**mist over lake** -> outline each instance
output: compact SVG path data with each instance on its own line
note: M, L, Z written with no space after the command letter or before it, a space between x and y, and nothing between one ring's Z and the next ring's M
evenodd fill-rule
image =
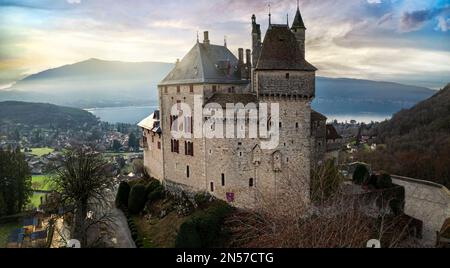
M159 108L156 106L131 106L127 107L112 107L102 108L84 109L90 112L96 116L102 121L113 123L121 123L136 124ZM335 120L339 122L349 122L352 120L359 122L369 123L373 121L374 122L380 122L390 118L393 116L391 114L381 113L358 113L356 114L325 114L328 118L329 123Z
M159 108L156 106L131 106L127 107L112 107L102 108L84 109L97 116L102 121L113 123L120 123L137 124L143 119L147 117L152 113Z

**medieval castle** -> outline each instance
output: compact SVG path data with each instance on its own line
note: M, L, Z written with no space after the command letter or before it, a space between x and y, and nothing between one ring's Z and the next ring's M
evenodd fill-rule
M215 45L210 43L208 32L204 32L204 41L198 41L182 60L177 62L175 67L158 86L160 109L138 124L143 130L144 163L149 174L160 181L169 189L177 189L190 193L207 192L216 197L227 201L238 207L253 207L259 197L274 196L283 191L283 181L289 178L301 182L304 198L309 201L311 169L322 162L328 153L336 159L335 151L330 146L339 137L332 127L326 125L326 117L312 110L311 103L315 96L315 73L317 69L305 60L305 26L298 7L291 27L287 24L272 24L269 17L269 26L262 42L260 25L256 21L255 15L252 16L252 50L247 50L239 49L237 59L226 45ZM218 138L196 137L175 139L171 132L174 120L181 120L184 124L184 131L193 132L193 128L198 125L202 126L202 122L195 122L192 117L181 117L173 114L172 107L183 103L193 107L196 96L200 98L203 107L213 104L219 104L224 110L227 103L249 105L247 104L274 103L279 104L279 121L277 125L279 133L279 139L277 148L266 149L260 147L261 138ZM201 115L201 121L207 120L208 116ZM237 120L233 117L232 122L237 125Z

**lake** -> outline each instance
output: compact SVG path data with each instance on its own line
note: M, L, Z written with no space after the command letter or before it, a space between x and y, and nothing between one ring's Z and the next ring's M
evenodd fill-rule
M159 108L156 106L133 106L129 107L115 107L101 108L85 109L101 119L101 121L112 123L123 123L136 124L142 120L147 117L152 113ZM356 113L354 114L330 114L326 115L329 122L336 120L340 122L350 122L351 120L355 120L359 122L369 123L373 121L376 122L384 121L385 119L389 119L393 116L389 114L365 113Z
M113 123L120 123L137 124L142 120L147 117L152 113L159 108L156 106L133 106L129 107L114 107L100 108L86 109L86 111L90 112L96 116L102 121Z

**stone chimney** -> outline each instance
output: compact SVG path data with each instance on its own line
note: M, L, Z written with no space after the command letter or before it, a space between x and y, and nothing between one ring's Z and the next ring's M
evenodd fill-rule
M209 36L209 32L208 31L204 31L204 37L203 44L208 45L210 44Z
M242 65L243 65L244 61L244 50L243 48L239 48L238 50L238 54L239 64Z
M250 49L246 49L246 78L249 79L250 79L252 65L251 64L251 51Z

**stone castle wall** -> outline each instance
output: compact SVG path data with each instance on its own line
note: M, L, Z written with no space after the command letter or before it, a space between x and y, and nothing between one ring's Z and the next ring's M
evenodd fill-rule
M161 181L163 180L163 156L161 140L161 136L148 130L144 130L143 134L146 138L147 141L144 145L144 165L146 169L150 176ZM157 147L159 142L160 148Z
M315 72L289 71L258 71L257 69L255 76L257 88L258 96L266 94L278 94L285 95L285 94L301 96L306 96L315 97Z

